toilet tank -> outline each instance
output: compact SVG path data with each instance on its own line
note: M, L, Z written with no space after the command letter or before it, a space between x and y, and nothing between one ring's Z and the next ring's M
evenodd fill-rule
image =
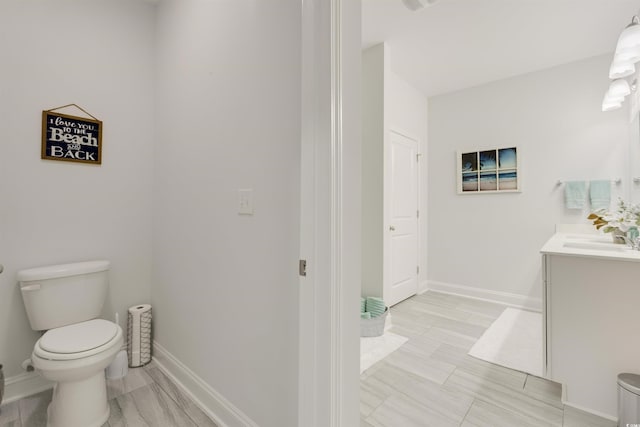
M100 315L105 300L108 287L108 279L107 275L111 262L104 260L91 261L35 268L19 271L17 277L30 324L33 330L47 330L96 318Z

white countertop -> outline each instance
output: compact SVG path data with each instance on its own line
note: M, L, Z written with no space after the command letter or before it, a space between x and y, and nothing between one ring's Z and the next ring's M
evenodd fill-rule
M587 257L613 260L630 261L640 262L640 251L633 250L625 244L619 244L613 243L611 234L589 234L558 232L551 237L541 249L541 253L557 255Z

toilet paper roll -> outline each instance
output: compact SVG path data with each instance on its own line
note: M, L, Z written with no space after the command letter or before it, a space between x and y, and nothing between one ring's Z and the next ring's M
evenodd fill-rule
M129 308L128 313L128 359L129 367L139 367L151 362L151 331L152 309L150 304L140 304Z

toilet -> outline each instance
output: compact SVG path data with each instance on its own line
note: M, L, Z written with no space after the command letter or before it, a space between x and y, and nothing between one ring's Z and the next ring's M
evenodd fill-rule
M17 277L31 328L37 331L46 331L36 343L31 357L34 368L45 378L55 382L52 401L49 405L47 427L100 427L108 420L109 412L104 369L113 361L123 345L123 332L118 324L99 318L107 293L109 260L92 261L42 267L19 271Z

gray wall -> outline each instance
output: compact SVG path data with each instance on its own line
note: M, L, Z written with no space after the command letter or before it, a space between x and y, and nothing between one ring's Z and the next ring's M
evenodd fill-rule
M557 223L587 223L588 209L573 211L564 208L564 187L555 185L558 180L583 180L623 178L623 183L613 186L612 199L625 195L631 184L627 171L630 133L626 109L605 113L601 112L601 102L609 83L608 72L611 56L605 55L440 96L429 98L429 196L429 233L428 258L430 287L460 286L460 292L496 299L513 296L539 307L541 295L541 264L539 250L553 233ZM518 146L521 163L521 193L458 195L456 191L456 149L494 148L498 146Z
M23 268L101 258L111 260L110 289L103 315L113 320L115 311L119 311L122 326L126 326L126 310L129 306L150 300L151 252L152 181L154 127L154 44L155 10L150 4L126 0L90 1L51 0L39 2L31 1L8 0L0 2L0 50L3 56L0 83L0 261L6 267L0 278L0 359L8 378L22 373L20 363L31 355L38 334L31 331L16 281L16 272ZM40 159L42 110L75 102L103 121L103 164L99 166ZM79 110L69 109L67 113L82 115Z
M154 200L154 267L152 295L156 325L156 340L185 365L261 426L291 426L297 423L298 286L297 268L299 228L301 56L300 2L292 1L221 1L173 0L160 3L158 27L158 108ZM253 216L237 215L238 189L253 188L255 211Z

